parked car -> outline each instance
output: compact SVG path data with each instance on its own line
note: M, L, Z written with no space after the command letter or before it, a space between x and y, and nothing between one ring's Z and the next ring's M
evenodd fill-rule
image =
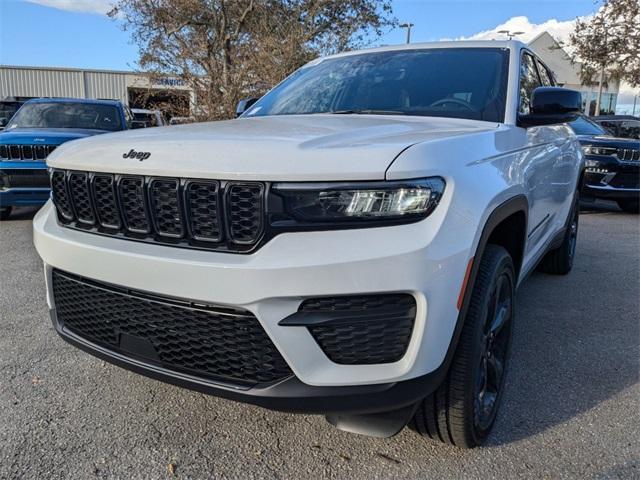
M603 116L591 117L592 120L600 125L616 137L623 138L640 139L640 117L628 115L613 115L609 116Z
M135 109L131 109L132 114L135 121L143 122L149 127L165 126L167 124L162 114L159 110Z
M569 124L579 138L586 160L586 166L582 196L588 198L615 200L623 211L631 213L638 213L640 201L640 141L626 138L617 138L610 135L603 127L581 115L577 120Z
M0 131L2 131L8 123L17 110L21 107L24 102L14 97L4 97L0 102Z
M566 274L572 269L578 229L578 188L584 162L579 143L567 125L581 108L580 93L555 87L549 70L526 45L513 41L414 44L345 53L313 61L287 78L236 119L97 137L66 144L47 158L52 172L53 199L34 218L34 243L45 264L48 300L55 329L65 340L92 354L145 375L215 395L279 410L323 414L340 429L380 436L392 436L409 423L422 435L466 448L481 444L491 429L502 396L518 286L538 264L549 273Z
M56 147L68 141L108 132L112 132L126 129L131 121L130 116L121 102L105 100L63 99L46 98L27 101L15 114L4 131L0 133L0 219L8 219L14 206L35 206L44 204L50 197L49 178L45 162L46 158Z

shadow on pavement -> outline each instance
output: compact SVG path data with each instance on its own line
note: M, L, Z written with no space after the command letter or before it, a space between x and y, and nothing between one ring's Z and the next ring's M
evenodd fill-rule
M567 277L535 273L526 281L518 294L518 304L511 359L503 405L489 444L505 444L526 438L558 425L571 421L575 417L600 405L639 381L637 354L640 341L640 296L640 257L638 253L638 223L628 221L638 216L612 212L604 207L597 213L610 213L607 229L597 217L582 216L576 260L572 271Z
M581 199L580 204L580 213L583 214L613 213L622 213L622 211L619 207L616 202L607 200L587 200Z
M13 210L9 219L2 222L9 222L19 220L32 220L35 215L41 207L18 207Z

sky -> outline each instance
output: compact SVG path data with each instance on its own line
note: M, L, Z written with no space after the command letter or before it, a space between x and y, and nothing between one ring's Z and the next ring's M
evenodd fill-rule
M130 41L129 33L122 31L117 21L105 16L113 0L0 0L0 64L9 65L51 66L122 70L136 70L138 50ZM413 22L412 42L467 38L480 39L504 38L496 31L505 29L526 32L518 38L527 41L546 29L560 40L567 39L576 17L591 15L599 6L595 0L393 0L394 15L402 22ZM404 29L393 29L375 41L372 45L404 43L406 34ZM634 101L626 88L618 103Z

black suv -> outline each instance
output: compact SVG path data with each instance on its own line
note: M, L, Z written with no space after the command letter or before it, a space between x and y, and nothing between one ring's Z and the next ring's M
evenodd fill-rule
M638 213L640 204L640 140L613 137L601 126L582 115L569 125L578 137L585 155L585 172L584 181L581 193L583 197L615 200L623 211L631 213Z

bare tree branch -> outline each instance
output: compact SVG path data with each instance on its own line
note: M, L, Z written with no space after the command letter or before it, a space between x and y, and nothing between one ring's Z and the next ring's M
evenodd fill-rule
M392 15L390 0L116 0L111 16L121 23L123 29L130 31L134 42L140 47L140 67L154 75L170 75L179 77L195 91L200 109L198 117L211 119L232 117L238 99L250 96L258 96L296 69L314 57L366 44L396 22Z

